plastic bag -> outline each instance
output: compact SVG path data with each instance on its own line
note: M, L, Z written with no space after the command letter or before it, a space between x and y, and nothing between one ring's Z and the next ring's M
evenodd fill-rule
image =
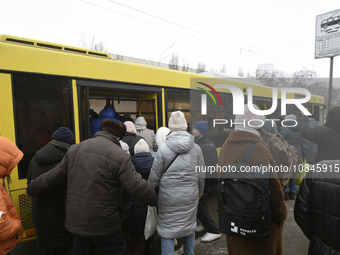
M147 240L153 235L157 228L158 222L158 217L156 207L148 206L147 216L146 219L144 232L145 240Z
M303 168L301 170L303 171L297 171L295 172L295 176L296 184L300 186L304 177L306 176L306 172L308 172L310 167L313 165L307 163L306 160L303 163Z

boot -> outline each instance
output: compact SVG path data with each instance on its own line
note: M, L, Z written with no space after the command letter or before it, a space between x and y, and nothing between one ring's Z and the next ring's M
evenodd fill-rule
M146 247L145 248L143 254L144 255L151 255L152 253L152 249L153 251L152 246L148 246Z
M285 198L283 199L288 200L290 199L289 196L288 192L284 192Z
M289 199L291 200L295 200L296 196L294 192L289 192Z

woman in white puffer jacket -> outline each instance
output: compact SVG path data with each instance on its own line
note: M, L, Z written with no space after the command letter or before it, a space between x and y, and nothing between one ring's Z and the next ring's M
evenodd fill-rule
M195 234L197 209L199 198L203 194L205 173L196 172L196 166L203 167L204 161L201 149L194 141L194 137L187 132L187 124L184 114L180 111L176 111L171 114L169 121L169 128L171 132L166 138L166 141L158 148L148 181L150 185L154 188L159 185L158 206L158 222L157 231L161 238L162 255L173 254L174 250L174 239L183 237L184 241L184 254L193 254Z

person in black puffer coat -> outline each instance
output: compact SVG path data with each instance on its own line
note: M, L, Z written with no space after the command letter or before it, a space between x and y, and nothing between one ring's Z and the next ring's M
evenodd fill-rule
M44 250L44 254L67 254L68 250L68 245L73 236L65 229L65 210L66 184L65 184L50 192L33 197L32 208L33 221L37 237L37 245L40 249ZM57 166L64 156L70 146L76 142L72 131L66 127L59 127L53 134L53 140L36 152L36 153L29 165L27 181L29 183L39 176Z
M138 135L137 132L136 128L134 123L130 121L125 121L124 124L126 127L126 132L124 136L121 140L129 145L129 150L131 157L133 157L135 153L135 146L142 138L146 143L146 141L143 137Z
M148 205L142 201L136 200L134 202L130 223L131 237L131 255L137 255L142 254L140 248L140 241L144 233L145 224L147 213ZM149 146L144 139L140 139L134 147L134 151L135 155L133 156L132 161L135 167L137 172L140 173L143 179L148 180L150 172L154 159L149 151ZM154 241L154 235L153 235L146 241L145 246L144 255L150 254Z
M339 198L340 190L340 180L339 176L340 160L326 160L318 163L318 165L314 165L316 170L320 167L324 170L328 170L324 172L309 171L303 180L297 197L294 209L294 214L295 220L302 230L303 232L310 241L308 255L340 255L340 242L339 238L340 234L340 202Z
M318 126L314 128L310 127L308 117L306 116L301 117L299 121L299 131L301 135L305 138L318 145L318 153L315 159L316 163L323 160L335 160L340 159L340 106L333 106L329 111L326 118L327 118L325 125Z

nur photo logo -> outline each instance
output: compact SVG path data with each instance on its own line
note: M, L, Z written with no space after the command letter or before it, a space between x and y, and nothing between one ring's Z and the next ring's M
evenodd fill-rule
M297 88L287 87L285 88L281 88L281 115L286 115L286 108L288 104L295 105L305 116L310 116L311 114L307 108L303 106L303 103L307 103L311 97L311 93L307 89L301 88ZM220 89L228 89L231 93L233 100L233 115L244 115L244 94L241 89L234 85L224 84L215 84L214 87L202 82L196 82L203 85L210 89L216 95L220 102L222 107L222 102L220 97L215 88ZM249 109L253 114L258 115L269 115L275 112L277 108L278 102L278 88L272 88L272 104L269 110L265 110L255 109L254 105L253 94L253 87L248 87L247 101ZM207 115L207 95L202 93L201 98L201 115ZM291 99L287 98L287 93L294 93L303 94L306 96L302 98L295 98ZM212 94L207 90L200 87L195 87L207 93L213 100L216 106L216 101Z

